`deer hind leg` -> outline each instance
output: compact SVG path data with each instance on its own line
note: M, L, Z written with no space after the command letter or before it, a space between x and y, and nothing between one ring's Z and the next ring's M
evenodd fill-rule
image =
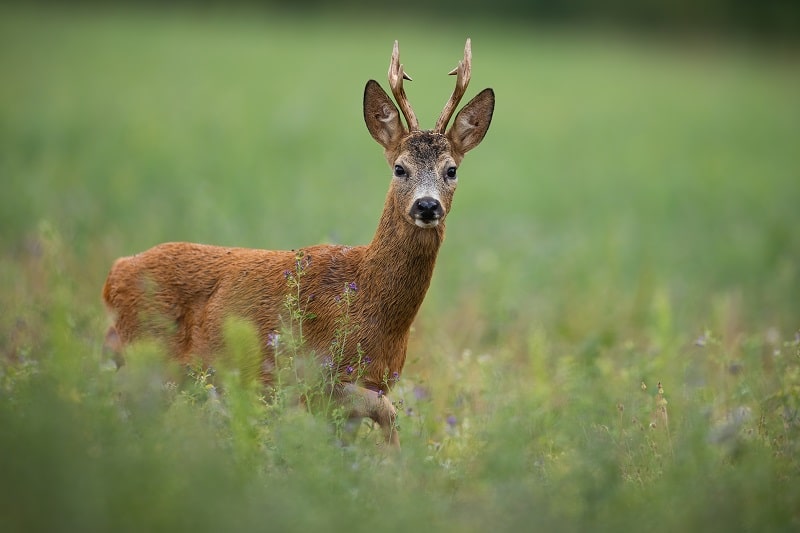
M109 328L106 334L103 345L103 354L113 360L116 365L117 369L121 368L125 363L122 353L123 347L123 343L116 328L113 324Z
M342 403L349 408L348 417L352 419L359 418L370 418L378 424L383 432L386 444L393 449L400 449L399 436L396 426L396 410L389 399L384 395L363 387L350 383L342 387Z

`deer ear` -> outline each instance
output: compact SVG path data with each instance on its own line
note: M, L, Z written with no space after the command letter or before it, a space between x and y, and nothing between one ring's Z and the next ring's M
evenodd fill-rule
M495 99L493 89L487 88L482 91L463 107L456 117L447 134L455 150L462 156L481 142L489 128L493 113Z
M397 109L389 97L376 81L370 79L366 85L364 93L364 118L368 129L373 138L388 151L395 149L405 132Z

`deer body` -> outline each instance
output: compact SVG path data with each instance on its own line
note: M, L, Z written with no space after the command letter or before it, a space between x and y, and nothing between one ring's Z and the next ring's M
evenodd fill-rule
M227 317L242 318L254 324L265 346L270 336L281 329L281 314L287 287L286 272L295 272L298 253L294 251L276 251L220 247L189 243L164 243L137 255L118 259L108 276L103 295L111 310L135 309L136 313L118 313L114 328L124 345L145 334L165 340L169 351L181 362L188 363L194 356L209 360L224 348L222 330ZM349 312L360 327L348 339L350 345L340 367L355 366L356 344L372 361L362 378L364 385L373 390L385 389L385 377L402 371L410 325L422 302L430 282L442 232L435 232L436 238L411 230L403 239L394 233L379 233L371 245L355 247L327 245L310 246L301 250L304 273L300 285L303 309L315 318L304 321L304 334L309 348L322 357L328 354L336 330L337 302L347 284L353 284L361 294L352 301Z
M137 255L116 260L103 288L103 298L115 319L106 337L106 347L117 353L135 339L150 336L162 339L173 357L185 363L195 356L209 361L223 349L223 328L228 317L243 318L256 326L263 349L262 377L269 383L274 362L270 337L280 330L289 274L296 271L298 259L303 265L299 299L311 318L303 322L303 336L307 347L321 358L329 355L341 311L336 302L347 285L359 291L347 311L357 327L347 338L337 370L343 384L336 393L352 417L370 417L380 425L390 446L400 445L394 425L395 410L384 394L403 369L410 328L429 286L456 184L455 170L466 152L482 141L491 120L495 95L487 88L460 111L449 131L443 132L450 117L440 118L435 130L420 131L402 88L403 72L395 42L389 78L394 93L410 127L403 126L397 109L377 83L371 80L364 90L364 117L371 135L380 143L394 174L376 233L368 246L315 245L296 252L221 247L188 243L164 243ZM443 114L452 113L468 84L471 54L468 40L463 61L459 63L457 87ZM346 369L356 364L360 353L372 360L355 384Z

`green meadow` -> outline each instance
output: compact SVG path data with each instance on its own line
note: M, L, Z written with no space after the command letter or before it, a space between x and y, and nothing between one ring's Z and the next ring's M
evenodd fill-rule
M267 10L29 9L3 6L0 17L0 531L637 531L787 531L800 529L800 57L796 48L720 39L641 35L461 19L447 24L425 17L272 12ZM404 373L390 396L398 407L402 453L388 455L377 445L378 432L366 424L346 447L337 441L328 420L294 402L270 402L261 387L241 377L234 355L213 368L175 368L153 344L136 345L119 372L102 354L102 340L109 322L99 295L112 260L168 240L288 250L322 242L364 244L375 230L392 173L362 122L363 85L371 77L384 85L393 40L414 80L405 86L423 127L432 127L453 86L447 74L461 57L466 36L473 39L473 75L467 99L485 87L495 88L497 103L490 132L459 168L459 186L430 291L415 323ZM230 352L247 352L248 331L231 332Z

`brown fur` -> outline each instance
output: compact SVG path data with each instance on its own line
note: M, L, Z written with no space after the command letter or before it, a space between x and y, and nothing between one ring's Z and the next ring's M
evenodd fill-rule
M461 110L448 134L405 130L394 105L376 82L370 80L365 90L364 113L369 132L384 148L390 167L401 163L409 175L392 179L378 227L370 244L363 246L317 245L302 249L303 260L308 262L301 280L301 301L308 302L306 310L315 316L302 324L307 347L320 357L328 356L340 310L336 303L346 284L355 283L358 293L349 310L359 329L349 336L339 368L343 385L338 395L353 417L370 417L381 426L389 445L400 445L394 425L395 410L382 391L387 389L386 377L401 374L405 359L410 327L430 284L438 251L444 237L444 217L449 212L456 182L443 178L448 167L458 165L466 152L480 143L488 128L494 105L494 94L487 88ZM280 317L288 287L285 272L295 272L296 252L221 247L189 243L165 243L133 256L120 258L113 264L103 289L103 298L115 320L106 337L106 347L118 356L125 345L144 337L162 338L172 356L185 363L195 356L210 361L223 349L222 330L227 317L240 317L256 325L263 348L265 382L269 381L272 358L268 337L281 328ZM415 190L421 180L428 180L438 193L444 215L435 227L418 227L410 214L416 199ZM357 345L371 361L359 383L352 383L346 367L356 364Z

